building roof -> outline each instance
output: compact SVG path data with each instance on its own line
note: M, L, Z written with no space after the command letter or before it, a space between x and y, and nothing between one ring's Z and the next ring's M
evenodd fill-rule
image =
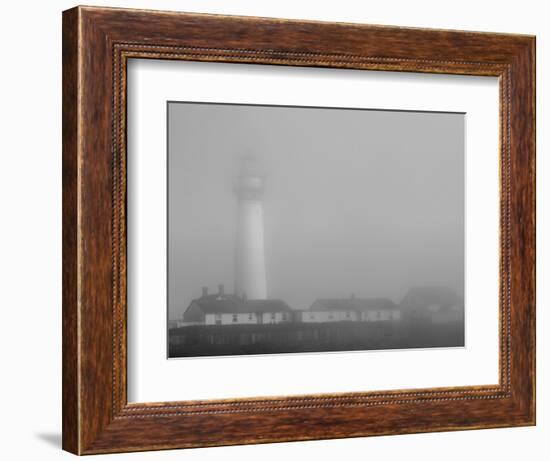
M219 296L217 293L192 300L191 304L196 303L204 313L227 313L231 314L236 313L263 313L286 312L291 312L291 308L283 301L278 299L258 300L245 300L234 295L227 295Z
M314 302L310 308L310 310L337 311L366 311L373 310L396 309L397 307L394 302L386 298L359 298L349 297L351 298L335 299L319 299Z
M452 290L450 288L437 286L422 286L418 287L414 287L409 290L399 305L405 309L413 309L424 308L429 306L436 305L444 309L450 308L458 303L463 302L461 298Z

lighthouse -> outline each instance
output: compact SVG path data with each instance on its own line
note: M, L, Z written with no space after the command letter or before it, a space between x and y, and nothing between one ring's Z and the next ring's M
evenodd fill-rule
M245 157L242 162L235 189L237 200L237 227L235 257L235 294L242 298L253 300L267 300L267 288L265 264L263 208L264 179L259 170L257 162L254 157Z

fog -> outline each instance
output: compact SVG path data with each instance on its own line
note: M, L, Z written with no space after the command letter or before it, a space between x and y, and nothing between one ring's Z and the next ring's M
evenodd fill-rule
M192 299L200 296L203 285L214 291L223 283L227 293L233 292L236 219L235 179L242 155L254 155L259 159L265 174L264 217L268 297L282 299L295 309L307 309L318 297L387 297L398 303L411 286L436 285L449 287L462 297L464 288L464 114L183 103L168 103L168 299L170 319L180 318Z

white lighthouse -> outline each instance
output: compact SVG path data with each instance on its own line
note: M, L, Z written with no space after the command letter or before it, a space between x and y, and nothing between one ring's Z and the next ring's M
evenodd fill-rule
M237 207L237 228L235 262L236 269L235 276L235 294L240 297L255 300L262 300L267 299L267 289L265 265L264 237L263 216L263 202L264 180L258 169L257 163L253 157L245 157L242 163L235 190L238 202Z

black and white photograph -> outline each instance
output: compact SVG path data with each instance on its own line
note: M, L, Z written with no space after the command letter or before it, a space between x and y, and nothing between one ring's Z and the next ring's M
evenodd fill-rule
M340 108L230 104L171 101L167 102L168 227L168 358L445 347L465 346L465 141L465 113Z

